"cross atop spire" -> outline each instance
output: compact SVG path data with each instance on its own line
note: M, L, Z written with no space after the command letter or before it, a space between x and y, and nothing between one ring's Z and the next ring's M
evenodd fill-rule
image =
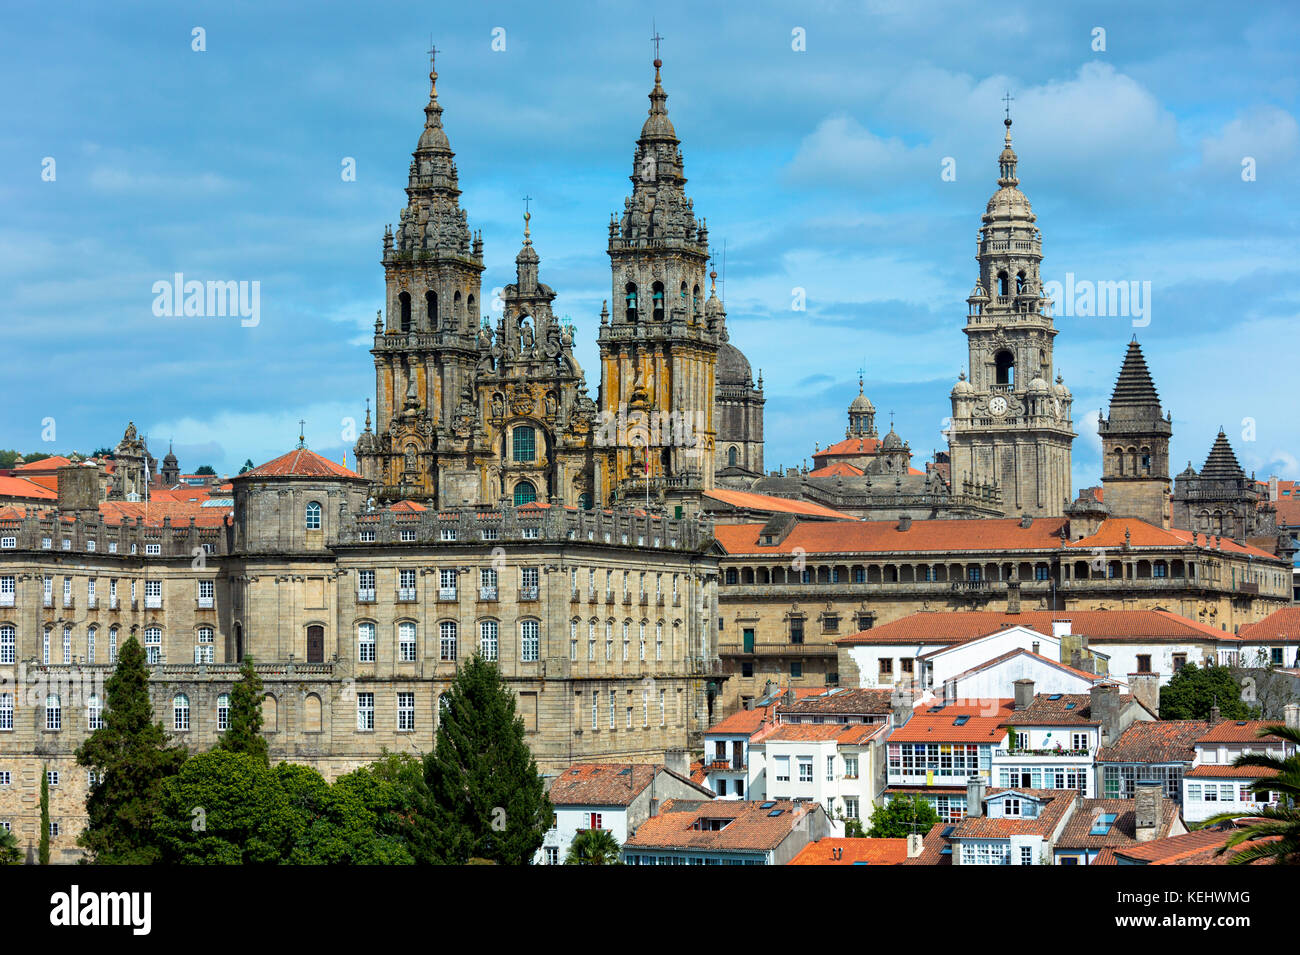
M1007 126L1011 126L1010 117L1010 103L1014 101L1014 97L1007 91L1003 98L1006 112L1005 117L1006 117L1005 121Z
M654 34L651 39L654 44L655 56L655 65L660 66L660 41L665 38L657 33L657 28L652 19L652 29L654 30Z
M300 419L300 431L297 448L306 448L305 439L305 420Z

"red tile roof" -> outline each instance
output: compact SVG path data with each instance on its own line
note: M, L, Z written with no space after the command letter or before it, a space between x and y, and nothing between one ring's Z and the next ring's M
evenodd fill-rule
M1052 621L1070 621L1072 633L1085 635L1092 641L1138 641L1148 643L1167 641L1200 641L1207 640L1239 642L1240 637L1170 612L1158 610L1107 610L1029 611L1013 614L1002 611L921 611L900 619L836 640L838 645L941 643L956 644L986 636L1017 626L1025 626L1049 637L1053 633Z
M17 472L28 472L35 473L45 471L51 472L62 466L66 466L72 463L69 458L59 455L53 456L22 464L12 469Z
M1280 721L1275 720L1269 721L1262 720L1240 721L1225 720L1220 722L1198 739L1201 743L1218 742L1254 742L1262 740L1280 742L1280 737L1270 734L1261 735L1261 731L1279 725Z
M711 796L712 792L687 778L674 773L659 764L605 763L582 763L571 765L552 782L549 794L552 803L557 806L574 805L628 806L646 789L661 772L665 772Z
M1252 642L1300 642L1300 606L1288 606L1276 610L1259 622L1242 627L1239 634L1243 639Z
M1088 849L1137 845L1135 799L1081 799L1055 844L1057 848L1072 849ZM1156 831L1156 838L1163 838L1168 835L1178 817L1178 804L1171 799L1161 799L1162 816ZM1093 834L1092 828L1104 813L1116 817L1105 834Z
M742 709L720 721L706 731L706 735L720 734L731 735L751 735L765 725L769 725L775 722L775 713L785 691L781 691L774 701L765 706L756 706L748 710ZM796 701L808 697L816 696L826 692L822 687L793 687Z
M901 864L907 860L907 838L841 838L827 837L810 843L790 861L789 865L810 865ZM835 848L840 850L837 858L834 852Z
M1115 849L1115 854L1127 860L1154 865L1225 864L1236 850L1231 850L1219 856L1217 850L1224 845L1233 832L1232 828L1222 829L1204 829Z
M763 555L790 554L800 547L808 554L843 554L909 552L932 552L945 555L967 552L981 553L1004 550L1051 550L1059 547L1059 533L1065 518L1038 518L1027 529L1016 519L928 520L912 521L908 530L899 530L897 520L880 521L798 522L779 545L763 546L759 543L762 524L735 524L715 527L715 536L728 554Z
M1265 767L1239 766L1220 764L1202 764L1185 773L1183 778L1240 779L1262 779L1277 776L1277 770Z
M162 527L165 519L170 518L171 525L178 528L188 526L192 516L196 527L222 527L233 509L229 507L205 507L198 503L167 501L133 502L109 501L100 503L99 510L104 523L111 526L119 525L127 521L133 522L142 518L145 526Z
M0 497L7 498L18 498L38 500L57 500L57 492L31 480L17 477L0 476Z
M1021 710L1015 710L1007 720L1007 724L1019 727L1069 725L1100 725L1100 721L1092 720L1090 707L1091 699L1089 694L1036 694L1029 706Z
M837 461L828 465L814 469L808 472L808 477L858 476L862 476L866 472L862 469L843 461Z
M821 809L818 803L797 804L787 801L758 802L754 801L722 800L712 803L672 800L663 805L659 814L645 821L625 843L625 848L652 848L743 851L762 852L776 848L806 816ZM700 819L730 819L729 824L717 831L693 828Z
M892 713L893 689L869 688L835 688L827 690L819 690L801 697L791 704L779 704L777 713L782 719L786 716L828 714L840 715L847 714L878 715Z
M903 742L950 743L996 743L1006 738L1007 732L1004 727L1014 713L1013 699L987 700L982 705L955 704L943 706L936 712L930 712L934 707L921 706L916 709L910 719L889 736L889 743ZM960 717L966 717L962 725L954 725Z
M1135 518L1112 518L1103 521L1097 532L1079 540L1068 542L1067 546L1091 551L1095 548L1121 548L1126 542L1132 547L1185 547L1192 543L1193 531L1174 529L1165 530ZM1212 538L1207 539L1206 533L1200 533L1197 539L1197 547L1257 557L1277 559L1275 554L1256 547L1239 543L1227 537L1220 537L1217 549Z
M931 830L923 836L922 851L917 857L906 860L904 864L911 865L951 865L951 854L943 851L949 844L948 840L942 837L942 833L956 824L941 821L933 826Z
M814 452L814 459L838 455L852 456L866 454L874 454L880 449L882 444L881 440L874 438L847 438Z
M854 517L821 505L810 502L754 493L720 489L713 489L704 492L704 496L739 509L763 512L780 513L825 517L845 521L858 521Z
M297 476L312 477L337 477L362 479L362 476L306 448L297 448L236 477L235 480L250 478Z
M1099 749L1095 758L1099 762L1168 763L1179 762L1191 763L1195 757L1194 745L1212 725L1207 722L1191 720L1137 721L1127 727L1115 743Z
M1073 808L1078 794L1072 790L993 789L988 791L986 798L1007 792L1014 792L1039 799L1045 803L1039 815L1033 818L1011 817L967 816L958 821L949 838L954 841L962 838L979 839L1003 839L1018 835L1050 835Z
M821 724L779 724L766 731L756 740L764 743L773 742L805 742L834 741L839 745L859 745L888 729L886 723L863 724L859 723L825 723Z

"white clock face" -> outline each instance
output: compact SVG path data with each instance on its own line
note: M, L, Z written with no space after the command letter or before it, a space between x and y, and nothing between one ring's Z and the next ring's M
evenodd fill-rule
M1007 409L1007 402L1005 398L1001 396L994 396L989 403L989 408L992 414L997 415L1001 415L1005 413Z

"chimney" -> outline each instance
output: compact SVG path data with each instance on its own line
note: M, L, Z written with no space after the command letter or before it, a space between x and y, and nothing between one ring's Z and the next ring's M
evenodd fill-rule
M1022 678L1014 681L1014 709L1018 711L1027 709L1034 699L1034 683L1033 679Z
M904 514L899 516L897 529L902 532L909 531L912 519L909 515Z
M1009 581L1007 584L1007 608L1006 612L1009 614L1019 614L1021 609L1021 594L1019 581Z
M983 803L986 791L986 783L984 777L978 774L973 774L968 778L967 787L967 818L980 818L983 814Z
M1058 640L1062 640L1071 635L1071 621L1068 619L1054 619L1052 622L1052 636Z
M1117 741L1124 728L1120 724L1121 699L1118 686L1112 683L1099 683L1090 688L1090 714L1092 719L1100 724L1101 741L1102 745L1110 745Z
M665 751L665 768L679 775L689 778L690 774L688 751L681 748L672 748Z
M1036 655L1040 654L1040 641L1033 641L1031 645L1031 652Z
M1160 697L1160 673L1129 673L1128 680L1131 692L1135 699L1153 713L1159 715Z
M912 715L917 695L914 685L896 684L891 693L891 711L893 724L895 728L905 725Z
M92 465L67 465L57 469L57 505L60 512L84 513L90 512L98 516L100 503L103 499L100 467Z
M1283 709L1285 725L1294 729L1300 729L1300 704L1294 703L1289 703Z
M1034 518L1028 515L1023 515L1020 520L1020 526L1023 530L1032 527Z
M1210 723L1218 723L1221 719L1221 711L1217 703L1212 706L1210 712Z
M917 858L923 850L923 836L918 833L912 833L907 836L907 859Z
M1164 796L1162 783L1155 781L1138 781L1135 785L1135 834L1137 842L1146 842L1155 839L1159 830Z

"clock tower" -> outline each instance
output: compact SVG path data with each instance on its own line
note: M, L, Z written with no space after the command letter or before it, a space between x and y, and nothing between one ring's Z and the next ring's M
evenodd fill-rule
M1003 509L1010 516L1060 516L1071 499L1072 397L1059 374L1053 375L1053 341L1057 333L1051 315L1052 302L1043 295L1040 271L1043 241L1027 197L1018 189L1017 158L1011 144L1011 119L1007 116L1004 148L999 158L999 188L989 200L977 238L978 279L969 299L965 331L968 341L970 378L963 374L951 393L952 415L949 438L953 491L962 492L967 484L999 487Z

